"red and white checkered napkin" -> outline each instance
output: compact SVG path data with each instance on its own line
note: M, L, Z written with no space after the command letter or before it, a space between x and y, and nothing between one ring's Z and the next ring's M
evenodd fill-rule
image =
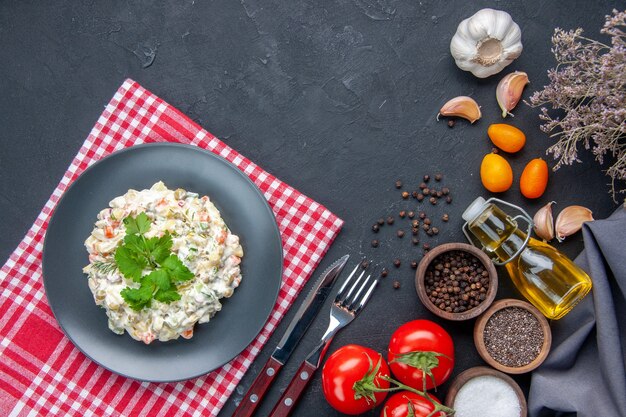
M31 228L0 271L0 416L119 416L205 416L217 414L298 294L340 230L343 222L327 209L274 177L201 128L177 110L133 81L127 79L109 103L61 181ZM245 351L222 368L202 377L179 383L143 383L116 375L89 360L66 338L55 320L44 295L41 264L43 238L53 209L68 186L93 162L119 149L141 143L163 141L177 142L199 146L224 157L248 175L261 190L271 206L278 223L283 242L284 260L284 275L277 302L267 323L259 335Z

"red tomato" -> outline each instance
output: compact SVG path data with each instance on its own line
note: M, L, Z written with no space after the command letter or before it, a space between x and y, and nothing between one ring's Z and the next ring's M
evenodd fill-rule
M416 417L445 417L446 415L443 411L432 414L435 410L435 406L432 402L420 395L409 391L401 391L393 395L386 401L385 405L381 411L380 417L405 417L413 415ZM430 394L429 395L433 401L440 402L437 398ZM410 403L414 414L411 414L409 410L409 403Z
M383 375L389 376L389 367L380 353L368 348L353 344L344 346L333 353L325 363L322 373L322 384L325 397L329 404L339 412L352 415L360 414L375 407L387 397L387 392L376 392L373 399L362 397L356 400L354 388L355 382L360 381L369 374L376 386L380 388L389 388L389 382L379 378ZM374 373L376 367L380 363L379 369Z
M426 371L426 389L430 389L440 385L448 379L452 372L454 364L454 351L453 342L449 334L440 325L428 320L416 320L404 324L394 332L389 343L388 354L389 365L394 376L402 383L419 390L424 390L423 380L424 368ZM412 358L401 355L410 352L425 352L412 354ZM405 362L410 359L414 362L410 365Z

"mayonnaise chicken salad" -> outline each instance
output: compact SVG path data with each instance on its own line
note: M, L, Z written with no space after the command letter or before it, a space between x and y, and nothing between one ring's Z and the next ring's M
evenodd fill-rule
M107 311L109 329L118 334L128 332L131 337L149 344L154 340L167 341L180 337L191 338L195 324L208 322L221 308L220 298L230 297L242 279L239 265L244 253L238 237L231 233L217 209L207 196L202 196L182 189L170 190L160 181L150 188L140 191L130 190L124 195L115 198L98 214L94 229L85 242L90 262L83 270L88 276L88 284L96 303Z

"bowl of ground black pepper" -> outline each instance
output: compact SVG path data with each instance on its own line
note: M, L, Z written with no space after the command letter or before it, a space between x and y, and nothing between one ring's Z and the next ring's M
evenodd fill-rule
M474 342L480 356L491 366L503 372L511 374L520 374L530 372L539 366L545 359L549 352L552 338L548 321L536 308L527 302L515 299L503 299L494 303L476 322L474 330Z
M459 321L471 319L480 315L490 306L496 295L498 282L496 269L491 260L480 250L471 245L463 243L450 243L437 246L426 254L422 259L416 272L415 283L417 293L424 306L434 314L445 319Z

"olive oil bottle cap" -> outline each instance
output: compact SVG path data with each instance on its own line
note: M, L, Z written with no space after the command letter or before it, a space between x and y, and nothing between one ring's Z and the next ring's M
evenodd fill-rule
M468 207L462 214L462 218L468 223L472 221L483 211L486 204L486 200L482 197L477 197Z

